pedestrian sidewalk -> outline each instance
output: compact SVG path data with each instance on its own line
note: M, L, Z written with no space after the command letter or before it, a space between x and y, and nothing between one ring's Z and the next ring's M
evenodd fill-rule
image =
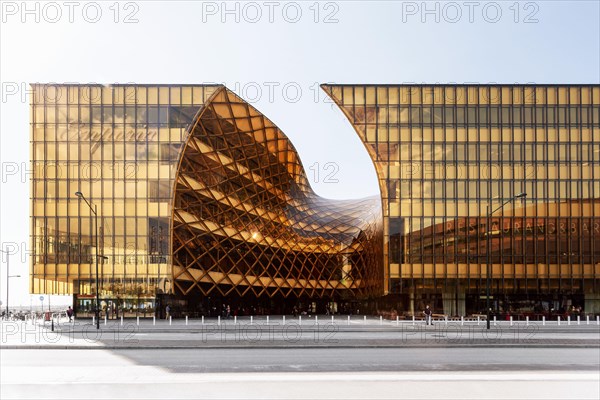
M53 327L49 322L34 324L27 322L5 321L1 323L1 334L0 347L5 348L169 348L290 347L337 347L341 348L364 347L478 347L495 346L526 347L573 347L600 348L600 326L592 325L543 326L534 324L497 322L487 330L485 324L436 321L432 327L421 323L369 320L365 323L323 320L300 323L296 320L275 320L257 319L241 319L220 321L216 319L192 320L163 320L159 321L145 320L122 320L102 321L98 329L90 320L69 322L65 319L56 321Z
M79 338L63 334L59 329L52 330L50 325L35 324L24 321L2 321L0 324L0 348L20 348L53 347L58 348L81 347L103 347L102 343L98 341L92 341L87 339L83 336Z

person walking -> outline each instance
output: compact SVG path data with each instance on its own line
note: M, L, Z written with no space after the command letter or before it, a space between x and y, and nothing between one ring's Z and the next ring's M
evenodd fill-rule
M170 315L171 308L169 304L168 303L165 309L166 314L166 318L164 319L169 319Z
M426 325L432 325L432 319L431 321L432 314L432 310L431 310L429 305L428 304L423 312L425 316Z
M70 305L66 311L66 313L69 319L69 322L72 322L72 319L74 312Z

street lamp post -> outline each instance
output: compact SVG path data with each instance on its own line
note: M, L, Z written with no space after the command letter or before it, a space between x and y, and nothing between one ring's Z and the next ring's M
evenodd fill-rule
M12 278L16 277L20 277L20 275L9 275L9 259L10 253L8 250L4 250L0 249L0 252L6 253L7 256L6 261L6 281L7 289L6 296L7 294L6 303L6 316L8 319L9 313L9 279Z
M507 204L519 198L523 198L527 196L527 193L522 192L505 201L499 206L490 212L490 203L487 204L486 209L486 278L486 304L487 314L486 323L488 331L490 328L491 308L490 307L490 281L491 259L490 237L491 235L490 223L492 214L497 211L503 208Z
M95 265L96 287L96 304L95 311L96 327L98 330L100 325L99 318L99 309L100 305L99 298L99 283L98 260L100 258L105 259L109 258L99 254L98 231L98 219L97 208L96 204L92 209L92 206L81 192L78 191L74 193L78 198L83 199L90 209L90 211L94 214L95 220L95 231L96 235L95 242Z

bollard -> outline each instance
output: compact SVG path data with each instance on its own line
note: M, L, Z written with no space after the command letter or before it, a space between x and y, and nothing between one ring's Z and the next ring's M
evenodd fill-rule
M267 316L266 319L266 325L269 325L269 316Z
M95 316L92 316L92 325L95 325Z
M542 325L545 326L545 316L542 316Z
M464 316L461 315L461 326L465 325L464 324Z
M156 323L156 316L153 316L153 325L157 324Z
M348 315L347 318L347 324L349 327L350 323L350 315Z
M204 325L204 317L202 314L201 320L201 324Z
M559 315L557 318L557 325L560 325L561 320Z
M237 316L234 316L234 324L237 324Z
M299 325L302 325L302 317L300 314L299 319Z
M480 323L480 316L477 316L477 325L481 324Z
M383 323L382 316L380 316L380 325L384 324Z
M587 315L586 318L586 324L589 325L589 315Z
M136 319L136 323L139 327L139 316L137 316Z
M529 324L529 316L526 316L526 326L530 325Z
M318 317L319 316L315 315L315 324L318 325Z
M218 319L218 324L220 327L221 323L221 317L219 314Z
M446 326L448 323L448 316L446 315L444 316L445 324ZM432 320L433 322L433 319Z
M577 325L580 325L580 317L581 316L577 315Z
M107 325L107 317L105 314L104 321L104 325Z
M120 320L120 325L123 326L123 315L121 315Z
M570 325L571 319L570 315L568 315L567 320L567 325Z
M415 317L413 314L412 319L412 325L415 325Z
M172 325L172 316L169 316L169 325Z
M495 314L493 318L494 326L496 326L496 318Z
M332 325L334 322L334 317L332 314L331 319Z
M600 325L600 316L598 316L596 317L597 325Z
M188 325L188 317L186 314L185 321L185 325Z
M399 316L397 316L396 319L396 324L398 327L399 323Z
M511 314L510 319L510 326L513 326L513 317Z
M364 319L363 320L364 324L366 324L366 315L364 315Z
M282 319L284 326L285 324L285 315L283 315Z
M253 323L253 316L250 316L250 325L254 324Z

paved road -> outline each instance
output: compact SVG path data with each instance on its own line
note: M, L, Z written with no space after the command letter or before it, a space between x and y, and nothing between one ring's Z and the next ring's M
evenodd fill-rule
M423 349L208 349L186 350L161 349L113 350L1 350L0 397L4 400L16 398L63 399L88 398L284 398L385 398L517 399L530 398L597 399L600 395L600 381L598 369L599 349L434 349Z
M598 371L600 364L600 349L510 349L491 348L483 349L454 348L440 349L428 348L420 349L400 348L386 349L370 348L348 349L329 348L319 349L295 349L246 349L148 350L113 350L114 354L130 359L138 365L149 365L161 367L173 372L317 372L325 371L334 372L412 371L494 371L533 370Z

